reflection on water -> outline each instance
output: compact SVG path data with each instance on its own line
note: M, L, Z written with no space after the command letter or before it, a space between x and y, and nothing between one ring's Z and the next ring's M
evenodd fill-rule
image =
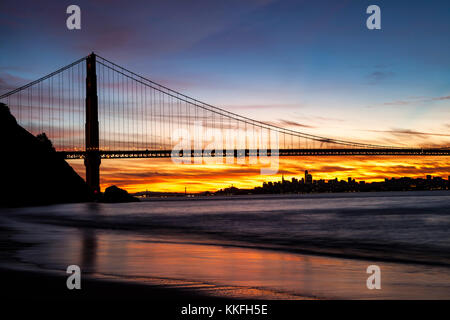
M38 244L20 251L20 259L43 268L65 271L67 265L76 264L80 266L83 273L98 277L110 277L161 285L191 287L217 295L260 298L374 298L419 299L450 298L449 250L450 244L449 193L432 192L371 195L338 195L264 198L253 200L236 198L232 200L161 201L126 204L78 204L19 209L14 209L4 212L21 232L17 236L18 240ZM372 264L378 264L382 270L381 290L368 290L366 268ZM311 255L288 252L294 248L323 249L326 255ZM380 262L382 257L403 258L423 263L392 263ZM359 259L334 258L327 255L331 252Z
M96 232L92 229L86 229L82 231L81 239L82 245L81 243L80 256L80 265L83 266L83 270L90 272L96 272L97 248L97 243Z
M382 269L382 290L367 290L366 285L366 269L373 261L342 259L245 248L189 243L182 239L165 239L142 236L119 232L86 230L48 226L37 229L28 224L28 237L33 233L41 239L46 239L46 245L30 247L20 254L26 262L38 263L46 268L64 271L69 264L78 264L84 273L90 273L107 278L111 277L154 284L188 287L194 286L212 294L242 297L275 298L293 299L305 297L314 298L345 298L360 299L383 298L410 299L441 299L450 297L450 276L447 268L376 262Z
M97 235L95 229L85 228L80 231L81 235L80 262L79 266L82 266L84 272L96 273L97 247ZM86 206L90 209L86 211L91 214L93 219L97 219L101 216L102 210L102 206L97 203L87 203Z

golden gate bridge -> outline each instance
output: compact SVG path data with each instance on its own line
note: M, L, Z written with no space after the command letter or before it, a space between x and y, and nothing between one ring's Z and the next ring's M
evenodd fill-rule
M145 158L172 157L179 141L172 132L182 130L190 136L188 147L176 152L175 156L194 157L212 157L223 156L244 157L261 154L283 156L354 156L359 155L374 156L381 155L450 156L450 148L431 148L386 146L326 138L280 127L236 114L200 101L150 80L95 54L91 54L43 77L0 96L0 101L7 104L20 125L35 135L45 132L58 153L67 159L84 159L86 167L86 181L92 189L99 191L100 162L102 158ZM199 125L208 132L220 137L221 143L211 150L208 138L198 143L193 138ZM239 141L230 147L226 132L236 132ZM238 135L242 132L246 133L244 137Z

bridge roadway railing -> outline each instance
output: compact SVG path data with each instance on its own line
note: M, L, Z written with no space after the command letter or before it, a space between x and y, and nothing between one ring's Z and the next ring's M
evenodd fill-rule
M369 149L365 148L363 149L284 149L263 151L252 149L223 150L217 153L217 156L231 156L235 157L262 156L381 156L385 155L396 156L450 156L450 149L431 148L427 149L414 148L406 149L389 149L383 148L375 149ZM173 154L172 150L136 150L104 151L98 151L102 159L135 158L158 158L183 157L212 157L216 156L215 150L192 150L185 155L182 150ZM85 159L85 151L58 151L65 159Z

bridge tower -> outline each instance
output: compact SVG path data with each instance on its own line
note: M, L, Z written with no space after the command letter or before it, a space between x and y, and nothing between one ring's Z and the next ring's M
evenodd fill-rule
M101 160L99 150L99 133L98 110L97 80L96 71L96 56L93 52L86 58L86 69L87 73L86 82L86 112L85 135L85 139L86 155L84 161L86 169L86 181L89 187L96 193L100 192L100 166Z

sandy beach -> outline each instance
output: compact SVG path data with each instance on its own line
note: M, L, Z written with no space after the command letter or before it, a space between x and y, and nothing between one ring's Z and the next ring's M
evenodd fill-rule
M35 243L14 241L17 236L17 229L13 230L3 225L0 228L0 254L1 258L0 271L0 280L2 284L2 298L6 300L83 300L90 301L103 300L138 301L142 300L151 301L159 300L166 301L210 301L244 299L279 299L312 300L307 297L302 297L263 289L232 286L223 286L200 282L175 279L124 277L102 274L89 274L83 277L81 290L67 290L66 283L68 275L65 270L48 269L44 267L23 262L19 257L18 253L26 248L32 250L39 244Z
M446 201L448 195L432 194L423 198L436 207L437 214L411 215L410 223L424 229L426 225L420 225L413 220L428 222L428 227L437 230L420 236L407 225L391 236L414 241L418 244L405 247L396 242L386 246L381 239L375 245L362 241L351 243L343 240L315 241L321 245L319 252L307 241L311 228L318 229L312 234L322 234L330 228L330 235L343 234L347 219L352 219L352 226L364 227L365 219L400 219L397 208L392 218L382 210L376 211L369 216L354 216L348 207L353 198L342 198L343 213L332 213L337 209L320 210L327 198L284 199L285 213L278 210L272 215L271 202L278 202L277 198L250 201L249 208L258 210L256 214L245 210L248 199L216 201L217 205L213 211L210 201L164 201L127 204L74 204L12 209L3 209L0 221L2 282L9 297L49 298L112 299L188 300L193 299L297 300L372 299L448 299L450 292L450 278L445 251L437 251L440 247L422 250L424 235L438 236L448 216L439 209L440 201ZM70 265L79 265L82 271L82 290L67 290L65 282L67 278L66 268ZM382 290L370 290L366 287L367 267L376 264L382 269ZM372 195L356 202L358 208L364 203L368 209L374 203L379 206L380 199ZM416 196L406 194L393 197L389 206L403 206L403 197ZM300 205L307 211L291 211L290 207ZM340 234L333 230L338 220L342 225ZM335 206L342 200L333 196L330 200ZM346 234L350 240L352 230L347 228ZM235 224L235 217L239 217L240 226ZM385 235L390 235L390 230L384 229ZM287 227L279 230L278 223ZM388 201L383 194L382 202ZM270 229L265 226L270 221Z

